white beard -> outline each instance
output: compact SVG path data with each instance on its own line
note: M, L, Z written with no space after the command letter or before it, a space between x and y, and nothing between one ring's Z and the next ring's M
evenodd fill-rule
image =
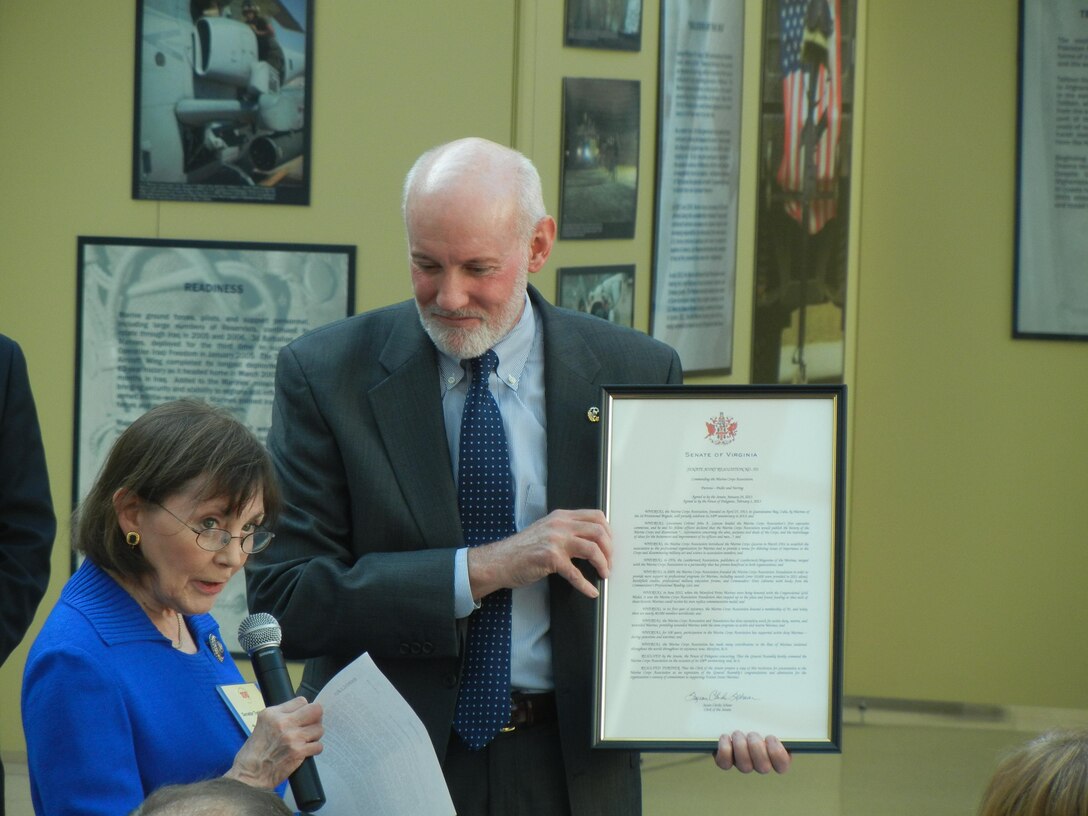
M509 300L494 318L471 310L446 311L431 305L426 311L416 303L422 326L429 337L441 351L454 358L464 360L481 356L506 336L518 321L525 302L525 286L518 286ZM458 328L446 326L439 321L438 317L474 317L482 322L476 328Z

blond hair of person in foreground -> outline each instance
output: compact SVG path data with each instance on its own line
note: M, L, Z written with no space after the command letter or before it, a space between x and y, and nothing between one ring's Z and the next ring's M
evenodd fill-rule
M1049 731L1017 748L1002 761L991 780L980 805L979 816L1088 816L1088 729Z

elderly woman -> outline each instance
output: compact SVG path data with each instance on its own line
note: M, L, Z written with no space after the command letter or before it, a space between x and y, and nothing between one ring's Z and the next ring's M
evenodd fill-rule
M37 814L117 814L130 812L158 787L224 775L265 789L280 786L302 761L321 751L321 708L301 698L264 710L248 737L217 689L243 681L209 612L219 594L250 556L268 547L273 536L266 528L281 502L270 461L261 443L228 412L195 400L180 400L151 409L121 434L73 522L73 545L86 559L68 582L30 652L25 669L22 704L33 804Z

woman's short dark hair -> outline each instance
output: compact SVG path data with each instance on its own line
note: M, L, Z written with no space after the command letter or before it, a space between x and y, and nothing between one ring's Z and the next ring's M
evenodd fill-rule
M260 440L227 410L196 399L183 399L156 406L134 421L116 440L92 488L82 501L73 520L73 547L99 566L126 577L136 577L152 570L139 548L127 546L115 511L114 495L121 488L146 501L160 503L184 489L191 489L195 479L197 500L225 497L229 513L239 513L259 494L263 500L266 526L273 523L283 504L270 458Z

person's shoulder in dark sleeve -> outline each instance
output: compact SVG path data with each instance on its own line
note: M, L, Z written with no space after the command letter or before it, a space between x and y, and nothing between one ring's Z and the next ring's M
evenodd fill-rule
M0 334L0 664L4 661L23 637L44 594L49 580L51 551L56 531L56 525L41 434L24 356L17 342Z

